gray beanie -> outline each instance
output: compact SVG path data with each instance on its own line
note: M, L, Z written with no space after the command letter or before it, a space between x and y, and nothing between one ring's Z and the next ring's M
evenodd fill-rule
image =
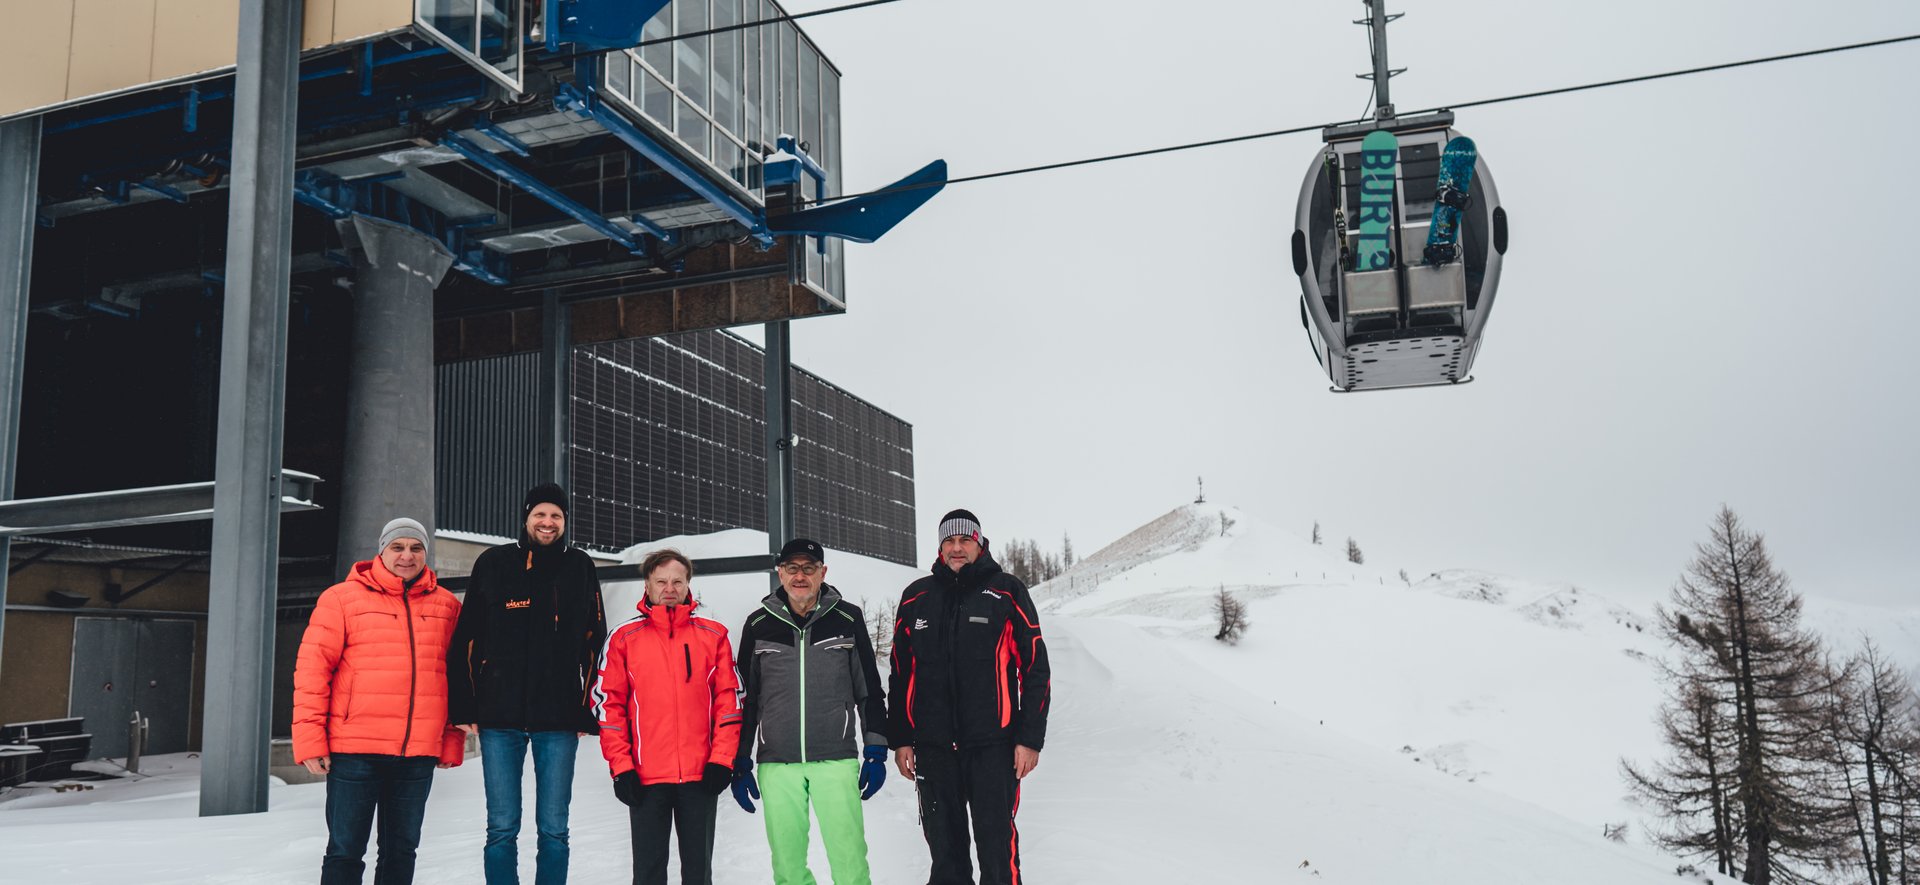
M384 551L396 538L413 538L421 541L422 545L430 550L430 540L424 526L413 518L399 517L388 522L382 530L377 551Z

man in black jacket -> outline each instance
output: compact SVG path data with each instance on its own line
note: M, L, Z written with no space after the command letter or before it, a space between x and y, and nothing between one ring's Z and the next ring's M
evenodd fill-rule
M523 508L523 531L519 542L492 547L476 559L448 656L449 721L480 738L488 821L483 863L487 885L517 885L517 843L522 811L521 782L529 747L534 761L538 842L535 882L539 885L561 885L566 879L569 855L568 814L579 735L598 732L587 696L606 634L603 604L593 561L566 541L567 495L559 486L545 483L528 491Z
M991 557L977 518L967 510L954 510L940 521L940 553L931 573L907 586L897 610L891 657L889 736L901 774L916 779L923 829L932 858L930 885L972 885L968 830L969 808L984 883L1019 883L1019 838L1013 819L1019 803L1020 781L1037 766L1045 735L1050 670L1034 604L1021 580L1002 571Z

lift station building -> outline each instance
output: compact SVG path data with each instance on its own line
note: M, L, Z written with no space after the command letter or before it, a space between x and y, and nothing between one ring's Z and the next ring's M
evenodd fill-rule
M311 601L369 549L386 519L407 514L446 534L512 535L521 492L536 482L558 480L574 494L570 534L589 550L614 551L658 537L739 527L812 535L830 547L912 562L912 427L842 388L789 366L789 322L846 311L846 241L872 242L933 195L946 177L937 160L875 195L842 195L840 72L772 0L41 0L11 11L0 46L0 537L10 549L0 647L0 722L95 713L98 756L126 745L124 710L150 710L149 750L204 749L203 814L264 809L266 733L286 728L285 673ZM705 570L766 570L768 552L746 550ZM722 330L762 326L764 346Z

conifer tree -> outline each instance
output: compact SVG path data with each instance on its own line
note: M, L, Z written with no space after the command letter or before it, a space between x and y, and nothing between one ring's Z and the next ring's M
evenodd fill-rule
M1801 599L1771 561L1761 536L1744 528L1732 510L1723 507L1672 593L1671 605L1656 612L1663 633L1679 656L1666 666L1671 696L1660 717L1671 757L1648 771L1625 766L1628 784L1668 816L1670 847L1714 859L1721 872L1755 885L1808 881L1806 872L1833 859L1833 805L1824 799L1820 775L1826 717L1819 701L1832 689L1819 642L1800 626Z

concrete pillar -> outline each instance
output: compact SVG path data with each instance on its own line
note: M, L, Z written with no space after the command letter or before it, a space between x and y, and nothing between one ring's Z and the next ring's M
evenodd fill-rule
M241 0L239 13L215 474L200 812L201 816L266 812L281 503L287 326L292 244L293 185L302 0Z
M0 123L0 500L12 499L14 493L26 332L29 314L29 295L33 244L37 211L37 184L42 127L39 115ZM6 584L10 553L10 536L0 536L0 637L4 637Z
M407 227L357 215L337 224L355 264L353 337L349 357L348 405L335 573L344 575L353 563L375 555L380 529L390 520L401 515L419 520L431 533L435 527L435 377L433 353L433 293L455 258L442 243Z

